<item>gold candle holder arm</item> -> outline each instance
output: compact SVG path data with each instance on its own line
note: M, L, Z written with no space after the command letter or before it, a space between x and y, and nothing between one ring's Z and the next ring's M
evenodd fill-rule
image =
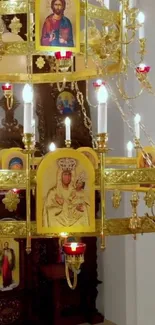
M30 254L31 252L31 186L30 179L31 161L31 154L33 150L33 134L26 133L28 134L24 134L23 141L23 142L25 146L26 160L26 250L27 254Z
M101 133L103 134L98 134L96 139L97 143L97 147L100 157L100 184L101 202L101 249L105 249L105 238L104 233L106 220L105 215L105 184L104 180L105 162L105 155L108 150L107 145L107 143L108 137L106 133Z
M68 285L70 288L70 289L74 290L76 288L77 284L77 273L74 269L73 274L73 285L70 278L69 269L69 267L67 263L65 261L65 272Z
M132 218L131 216L129 224L129 228L132 232L134 237L135 240L136 238L136 236L137 230L141 228L141 220L138 216L137 212L137 208L139 203L139 196L137 192L133 192L131 200L130 200L132 208Z

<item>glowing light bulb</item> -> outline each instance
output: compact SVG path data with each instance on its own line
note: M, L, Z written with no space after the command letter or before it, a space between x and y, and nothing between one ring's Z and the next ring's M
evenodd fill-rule
M71 122L70 118L68 117L66 117L65 121L65 125L68 126L70 126Z
M66 133L66 140L69 141L71 140L71 121L69 117L66 117L65 121Z
M75 252L77 247L77 243L71 243L71 250Z
M103 104L101 103L106 103L108 99L108 92L105 86L103 85L101 85L97 93L97 97L98 103Z
M32 87L28 84L26 84L23 89L23 99L24 103L32 103L33 99L33 92Z
M139 123L141 120L141 116L138 114L136 114L134 120L135 123Z
M56 146L55 143L52 142L49 146L49 151L54 152L56 150Z
M68 233L66 232L61 232L60 235L60 237L64 238L68 237Z
M137 21L138 19L139 24L144 24L145 20L145 16L143 12L139 12L137 16Z
M130 158L132 157L133 144L130 140L127 144L127 150L129 159Z

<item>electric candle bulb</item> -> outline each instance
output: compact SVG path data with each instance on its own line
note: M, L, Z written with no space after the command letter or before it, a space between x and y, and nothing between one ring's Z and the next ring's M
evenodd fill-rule
M66 131L66 140L69 141L71 140L71 121L69 117L66 117L65 121Z
M49 151L54 152L56 150L56 146L55 143L52 142L49 146Z
M140 122L141 118L139 114L136 114L135 118L134 119L135 133L135 137L138 139L140 139Z
M105 133L107 133L107 108L108 92L105 86L103 84L99 89L97 93L98 107L98 134Z
M139 28L139 39L141 39L145 38L144 25L145 20L145 16L143 12L139 12L138 16L137 17L138 22L141 26Z
M110 0L104 0L104 4L107 9L109 9L110 5Z
M76 251L77 245L77 243L71 243L71 249L72 251Z
M66 52L67 51L63 50L61 52L60 50L61 56L62 57L66 57Z
M130 140L127 144L127 148L128 156L130 159L132 157L133 145L133 144Z
M28 84L26 84L23 89L23 99L24 103L32 103L33 99L33 92L32 87Z
M32 105L33 97L33 91L31 86L27 84L26 84L23 89L23 93L24 107L24 134L32 134L33 132L33 122L32 124L33 116L33 103Z
M143 12L139 12L137 16L137 21L138 19L139 24L144 24L145 20L145 16Z

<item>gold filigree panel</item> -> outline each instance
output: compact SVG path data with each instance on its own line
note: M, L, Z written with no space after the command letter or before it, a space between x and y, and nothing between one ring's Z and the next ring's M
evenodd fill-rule
M110 22L111 24L118 23L120 19L120 13L115 11L116 12L108 10L104 7L97 6L90 4L88 4L88 17L91 18L101 20L105 20ZM81 15L85 16L85 0L82 0L81 3Z
M97 6L90 4L88 4L88 17L95 19L102 20L106 19L107 20L113 24L114 22L118 23L120 16L119 12L108 11L107 9L103 7ZM27 13L28 9L27 8L27 1L13 0L15 1L0 1L0 15L15 14ZM82 0L81 3L81 16L84 16L85 14L85 0ZM35 5L33 0L31 3L31 12L35 12Z
M149 184L155 184L155 169L119 169L106 169L105 172L105 181L106 185L128 185Z
M0 236L2 237L19 238L25 238L26 236L26 222L24 221L8 221L10 222L1 221L0 224ZM131 229L129 227L130 222L130 218L122 218L118 219L112 219L106 220L105 227L105 236L120 235L131 235L132 233ZM137 234L150 233L154 233L155 231L155 217L151 217L145 216L140 218L141 222L141 227L137 229ZM31 222L31 230L32 238L43 238L41 237L47 238L58 237L58 234L38 234L37 231L37 227L35 222ZM94 233L81 233L80 232L79 237L86 236L100 236L101 232L101 220L99 219L97 220L96 221L96 232ZM72 236L76 235L74 234L68 234Z
M10 189L14 188L21 189L25 189L26 187L26 175L25 171L17 171L5 170L1 170L0 173L0 188L5 190L6 189ZM35 171L31 171L31 185L32 187L35 186L35 179L36 175Z
M117 186L123 187L123 186L130 190L130 185L147 184L155 184L155 169L106 169L104 174L105 179L105 183L106 189L112 189L116 187ZM3 189L19 188L24 189L26 185L26 175L24 171L19 171L1 170L0 173L0 188ZM32 171L31 172L31 187L35 186L36 178L36 171L34 170ZM100 171L96 169L96 176L95 181L96 187L99 187L100 183Z
M47 83L63 82L65 78L66 82L76 81L93 79L97 78L98 74L96 70L97 69L86 69L83 71L77 71L72 74L73 73L43 73L33 74L32 77L32 81L34 84ZM29 75L21 73L19 74L15 74L11 73L13 74L0 74L0 82L6 82L6 80L11 83L26 83L29 81L28 76ZM108 67L107 71L108 75L116 73L120 71L120 65L119 63Z
M17 14L26 13L27 11L27 2L25 1L16 0L12 1L0 1L0 15Z

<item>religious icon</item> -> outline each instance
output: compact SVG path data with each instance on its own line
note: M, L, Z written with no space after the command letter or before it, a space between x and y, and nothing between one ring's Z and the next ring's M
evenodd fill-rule
M95 189L94 185L95 181L95 173L92 165L84 155L72 149L68 151L67 149L61 150L58 149L57 151L47 155L40 164L37 173L37 226L38 232L44 233L57 232L82 232L86 231L91 232L95 230Z
M57 108L60 114L65 114L63 115L68 114L66 115L73 113L75 110L76 104L76 100L72 93L71 93L67 91L63 91L57 98L56 102Z
M13 239L8 239L4 238L6 239L1 239L0 244L0 291L7 291L11 290L15 288L19 285L19 244Z
M17 150L16 148L12 148L7 150L6 150L2 156L2 169L17 170L21 170L25 169L26 163L25 155L20 151L22 150Z
M144 153L140 152L138 158L138 167L141 168L153 168L153 167L155 164L155 150L154 148L150 146L151 147L144 147ZM146 188L150 187L151 188L155 188L155 184L141 184L140 187L142 188Z
M64 48L64 50L70 50L73 52L78 52L80 48L80 1L78 0L36 0L36 46L37 50L46 51L55 51Z
M89 160L92 164L95 170L96 169L98 168L99 160L97 154L92 148L88 147L81 147L76 150L84 154Z

